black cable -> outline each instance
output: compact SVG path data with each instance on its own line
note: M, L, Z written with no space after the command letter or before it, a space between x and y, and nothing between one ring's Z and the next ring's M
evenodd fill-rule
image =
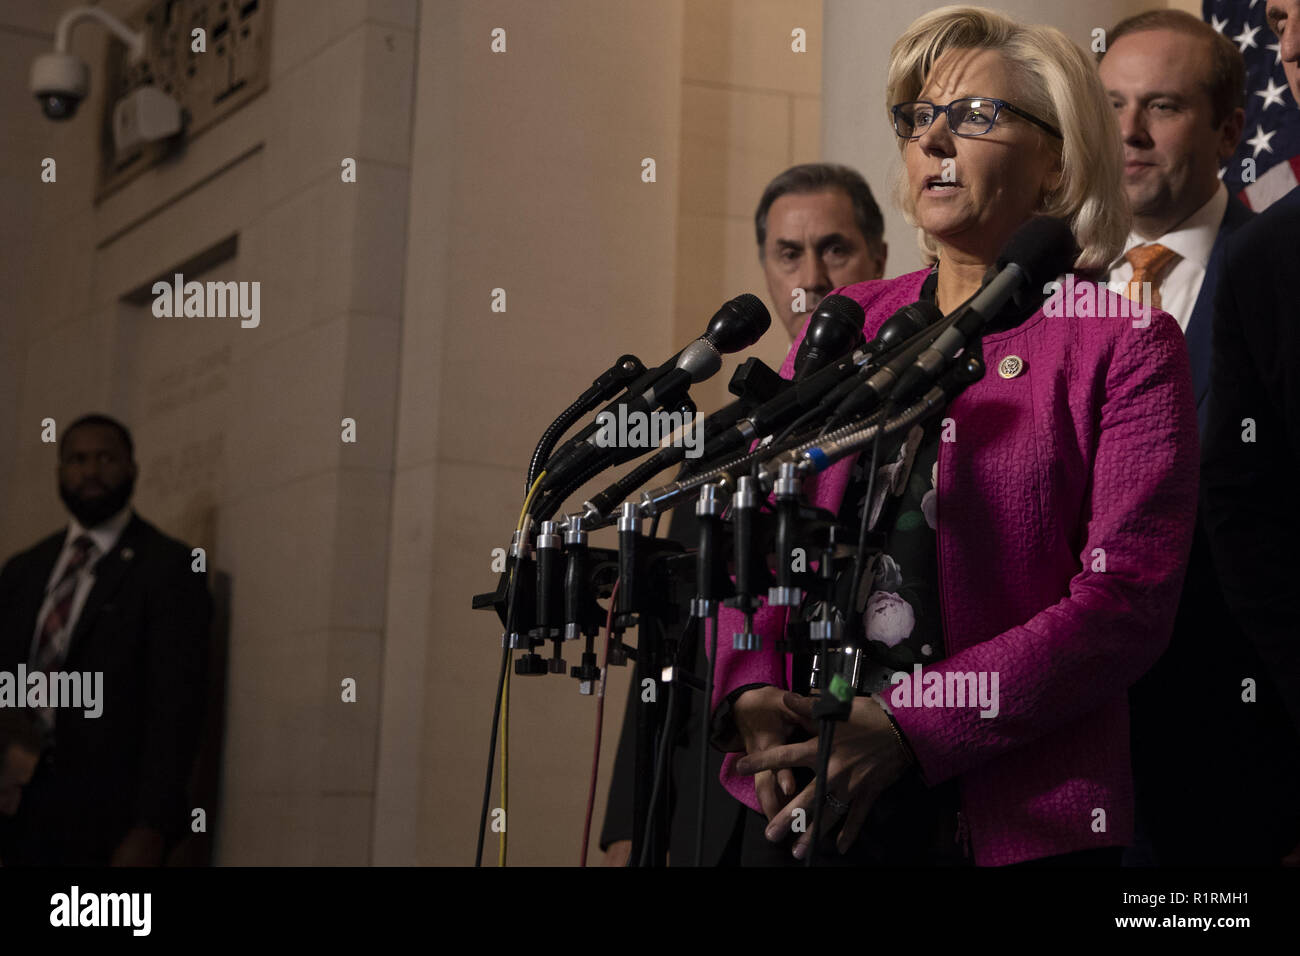
M615 507L633 491L645 484L653 477L678 462L659 458L663 449L660 449L607 489L609 493L602 492L590 500L599 508L603 503L602 499L607 498ZM684 450L671 447L670 451Z
M707 672L704 704L701 710L701 739L696 817L696 841L694 865L698 868L702 866L708 787L708 753L710 744L711 718L716 662L719 619L716 612L700 620L707 644ZM711 620L712 628L707 627Z
M486 832L486 824L489 812L495 753L500 720L502 694L510 658L510 650L507 630L507 635L503 649L500 671L498 677L490 739L489 751L477 843L475 866L480 868Z
M869 533L869 525L880 447L886 429L882 426L877 432L872 444L872 452L866 492L866 503L860 526L857 552L854 559L853 576L851 580L848 610L850 617L846 633L854 637L860 622L856 613L856 607L864 564L867 541Z
M651 841L650 837L656 817L656 810L662 779L667 763L666 755L671 752L675 731L675 704L677 687L681 680L676 674L669 690L665 723L661 729L656 751L656 766L649 803L641 857L637 865L643 868L649 864L647 858ZM687 620L682 635L678 640L678 650L674 662L675 666L680 666L683 658L680 647L696 618L693 613ZM628 866L633 865L629 856Z
M657 816L657 805L672 742L671 732L674 728L674 718L677 686L678 681L674 680L669 690L667 705L667 714L656 749L655 772L648 807L647 817L643 833L644 834L638 867L648 867Z
M810 420L814 419L826 410L819 405L807 411L796 419L780 433L775 438L773 444L779 444L785 440L790 435L805 427Z
M806 868L814 866L817 845L820 839L821 808L826 799L826 793L829 758L832 749L835 721L830 719L822 719L819 723L819 740L816 776L815 803L812 825L812 836L804 863Z
M552 489L536 497L531 511L537 522L549 520L572 494L603 470L616 464L597 459L589 464L573 478L563 485Z

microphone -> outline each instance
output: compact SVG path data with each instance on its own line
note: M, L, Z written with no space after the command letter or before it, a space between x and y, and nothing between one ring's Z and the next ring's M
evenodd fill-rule
M863 341L863 310L854 300L839 294L825 297L809 321L808 328L795 357L793 381L797 381L814 374L835 360L859 348Z
M880 326L875 337L850 358L841 359L803 380L792 381L790 388L760 408L747 420L706 448L704 456L691 467L690 474L698 474L725 453L747 445L755 438L781 427L790 432L826 413L860 388L864 380L877 366L872 361L889 356L898 356L894 364L901 368L911 361L938 333L931 325L942 317L937 307L928 302L917 302L902 307ZM894 371L887 381L892 382L898 371Z
M936 324L944 318L937 306L928 301L917 301L899 309L881 327L873 342L885 342L884 346L877 349L873 356L883 361L889 357L883 366L878 362L866 362L855 376L839 384L821 399L817 410L836 408L829 422L835 423L877 400L886 392L897 376L940 332Z
M907 305L895 312L879 329L872 343L875 347L867 346L873 355L878 355L896 348L917 333L929 327L933 321L932 315L920 302Z
M892 422L880 421L873 425L848 425L798 449L785 452L778 457L765 463L758 471L759 480L766 488L775 467L784 478L788 466L795 466L789 476L798 479L823 471L836 461L868 445L883 428L888 435L898 422L907 425L927 417L933 410L946 404L958 393L984 375L984 364L981 357L966 351L953 365L941 372L935 383L920 400L899 419Z
M843 359L790 388L760 408L749 421L788 421L792 405L799 416L787 430L788 433L832 407L836 408L825 427L830 429L861 409L872 406L888 395L896 380L945 329L963 315L961 307L946 319L936 305L928 301L919 301L903 307L882 324L875 338L850 359ZM752 440L764 432L752 427L741 436L735 434L749 422L744 422L724 434L717 445L706 445L705 455L694 465L693 475L708 475L761 457L762 449L719 467L715 463L722 453ZM673 483L641 493L642 507L647 514L662 513L697 488L700 478L681 475ZM779 461L791 460L784 452L772 451Z
M629 414L634 410L651 411L666 403L676 390L707 379L718 372L722 365L722 355L737 352L754 345L770 327L771 319L767 309L759 298L749 293L744 293L727 302L715 313L704 333L679 353L674 368L657 380L638 398L631 402L617 401L606 407L606 411L614 411L621 405L627 404Z
M586 501L584 505L584 517L599 521L606 519L630 493L660 472L685 460L688 449L683 441L660 448L657 452L626 475ZM752 403L741 399L732 402L705 418L702 431L703 438L706 443L724 429L733 425L752 409Z
M957 309L950 324L901 376L890 397L890 406L897 407L920 385L931 381L950 364L972 336L980 331L1011 304L1020 309L1027 309L1029 296L1040 295L1042 288L1071 267L1078 254L1076 242L1068 224L1059 218L1034 217L1021 226L1007 243L996 262L997 273L986 281L978 292Z
M742 293L727 302L715 313L700 340L707 340L721 354L731 354L754 345L770 327L771 319L767 309L758 297L750 293Z
M862 342L863 310L855 301L841 295L831 295L823 299L809 321L808 329L795 359L794 382L810 376L847 353ZM681 442L663 448L621 479L584 503L585 514L602 520L633 491L661 471L684 460L688 449ZM711 414L703 423L704 455L719 434L747 417L761 403L751 398L739 398ZM793 383L780 379L783 394Z
M610 450L596 443L606 416L628 415L653 411L673 400L691 384L708 379L722 367L722 354L743 350L757 342L770 326L771 320L768 310L757 296L745 293L727 302L714 314L704 333L679 353L673 366L665 372L661 367L629 387L627 394L606 406L589 425L567 442L546 464L547 476L542 485L546 489L556 488L590 466L593 460ZM629 399L640 388L645 388L642 393Z
M697 476L717 472L719 459L724 459L729 452L745 448L770 429L783 428L782 437L825 414L841 399L861 387L862 377L877 369L872 357L880 361L894 357L900 369L910 362L938 333L939 329L930 327L943 316L931 302L917 302L902 307L880 326L875 337L851 357L843 358L802 381L791 382L790 387L756 411L751 417L706 446L704 455L682 472L672 484L642 494L642 504L654 513L666 503L678 501L682 493L697 487ZM754 459L760 449L721 467L727 467ZM892 372L887 380L892 383L898 373Z
M867 360L863 350L846 357L832 355L834 348L847 350L861 339L861 329L865 319L862 307L855 301L843 295L830 295L825 298L810 321L806 339L815 334L814 344L804 351L802 365L797 352L795 377L780 394L759 406L729 428L707 440L703 455L691 465L690 472L698 472L704 464L734 449L747 447L753 439L789 422L855 370L858 362ZM809 367L822 366L809 374Z

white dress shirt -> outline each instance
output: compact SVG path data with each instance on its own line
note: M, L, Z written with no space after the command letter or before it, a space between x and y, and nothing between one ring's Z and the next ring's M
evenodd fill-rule
M102 557L112 550L134 513L129 503L113 516L92 529L86 529L74 517L70 521L63 548L46 585L45 597L37 616L36 626L28 656L30 661L38 646L42 625L53 604L52 592L74 554L73 542L83 534L88 535L95 544L86 563L78 573L69 619L61 636L65 653L68 637L73 633L86 600L94 582L94 568Z
M1136 246L1157 242L1179 254L1174 264L1166 273L1160 284L1161 309L1174 317L1185 334L1206 273L1211 252L1227 208L1228 196L1226 187L1220 182L1213 196L1191 216L1171 231L1155 239L1145 239L1131 232L1125 247L1125 254ZM1121 255L1111 266L1108 279L1108 288L1120 294L1125 293L1134 267Z

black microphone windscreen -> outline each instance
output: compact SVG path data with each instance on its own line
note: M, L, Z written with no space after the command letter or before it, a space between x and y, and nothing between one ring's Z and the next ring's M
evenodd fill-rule
M926 300L920 300L900 308L880 326L870 346L874 355L893 348L943 318L943 314L933 302Z
M821 300L816 309L816 314L825 313L834 317L837 322L851 328L860 334L865 318L863 307L855 300L845 295L839 294L831 294Z
M1078 246L1068 223L1058 218L1038 216L1028 220L1010 238L997 259L996 268L1000 271L1013 262L1027 274L1025 285L1032 289L1040 288L1071 268L1079 253Z
M865 316L862 306L851 298L839 294L828 296L819 304L809 323L794 362L794 379L800 379L812 374L851 351L862 342L862 332Z
M755 344L770 327L771 319L767 308L756 295L744 293L725 303L712 318L704 335L721 353L728 354L743 350Z

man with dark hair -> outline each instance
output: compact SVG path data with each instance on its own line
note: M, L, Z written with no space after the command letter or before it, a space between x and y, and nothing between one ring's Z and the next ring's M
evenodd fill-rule
M1111 289L1134 298L1149 293L1151 304L1173 314L1186 335L1201 432L1208 414L1214 299L1229 238L1253 215L1227 192L1217 173L1237 148L1244 120L1244 61L1236 46L1203 21L1183 11L1164 9L1131 16L1109 32L1099 71L1119 122L1125 157L1124 186L1133 210L1133 226L1124 254L1111 265ZM1130 690L1131 739L1137 818L1136 843L1124 857L1130 865L1256 864L1276 861L1281 854L1250 803L1279 788L1270 768L1251 758L1264 748L1271 715L1266 708L1242 703L1240 680L1257 669L1252 649L1227 606L1211 554L1203 513L1196 526L1183 590L1169 649ZM1214 773L1203 772L1210 753L1218 753L1226 763Z
M183 835L188 815L185 794L200 725L211 603L204 573L192 571L190 549L134 514L129 504L138 472L129 431L114 419L91 414L66 427L58 450L58 492L71 516L69 526L10 559L0 571L0 672L28 674L28 685L42 673L47 684L76 675L95 679L99 698L93 710L51 701L23 711L40 739L40 758L13 819L0 822L0 859L7 865L158 865L169 843Z
M770 297L791 339L798 335L808 315L832 288L883 277L887 253L881 213L863 176L848 167L823 162L790 167L766 186L755 213L755 233ZM670 865L690 865L694 860L696 795L699 784L699 693L689 692L674 750L667 796L673 822L669 853ZM640 673L636 673L629 693L600 844L606 852L606 865L625 865L631 846L635 758L635 707L639 705ZM743 808L722 787L718 778L724 754L709 747L706 781L710 796L703 851L705 866L734 864L730 854L739 847L737 825L743 821ZM694 516L691 508L674 509L668 536L694 549ZM702 643L697 641L695 674L703 674L707 661Z
M765 189L754 216L758 249L770 297L791 339L797 336L807 316L831 289L884 276L888 247L883 238L883 217L863 176L848 167L826 163L793 166L773 179Z
M1300 303L1295 284L1300 268L1300 189L1293 189L1232 236L1216 301L1209 415L1203 443L1201 493L1209 539L1226 599L1259 656L1258 668L1238 676L1240 693L1277 712L1273 735L1300 738L1300 506L1295 495L1296 476L1300 471ZM1285 863L1300 866L1300 786L1295 786L1297 750L1256 748L1246 758L1265 761L1275 775L1289 775L1290 789L1251 810L1270 826ZM1300 0L1268 0L1265 18L1278 40L1278 55L1293 96L1300 103ZM1209 749L1202 756L1208 774L1231 774L1233 764L1215 759L1228 756Z

